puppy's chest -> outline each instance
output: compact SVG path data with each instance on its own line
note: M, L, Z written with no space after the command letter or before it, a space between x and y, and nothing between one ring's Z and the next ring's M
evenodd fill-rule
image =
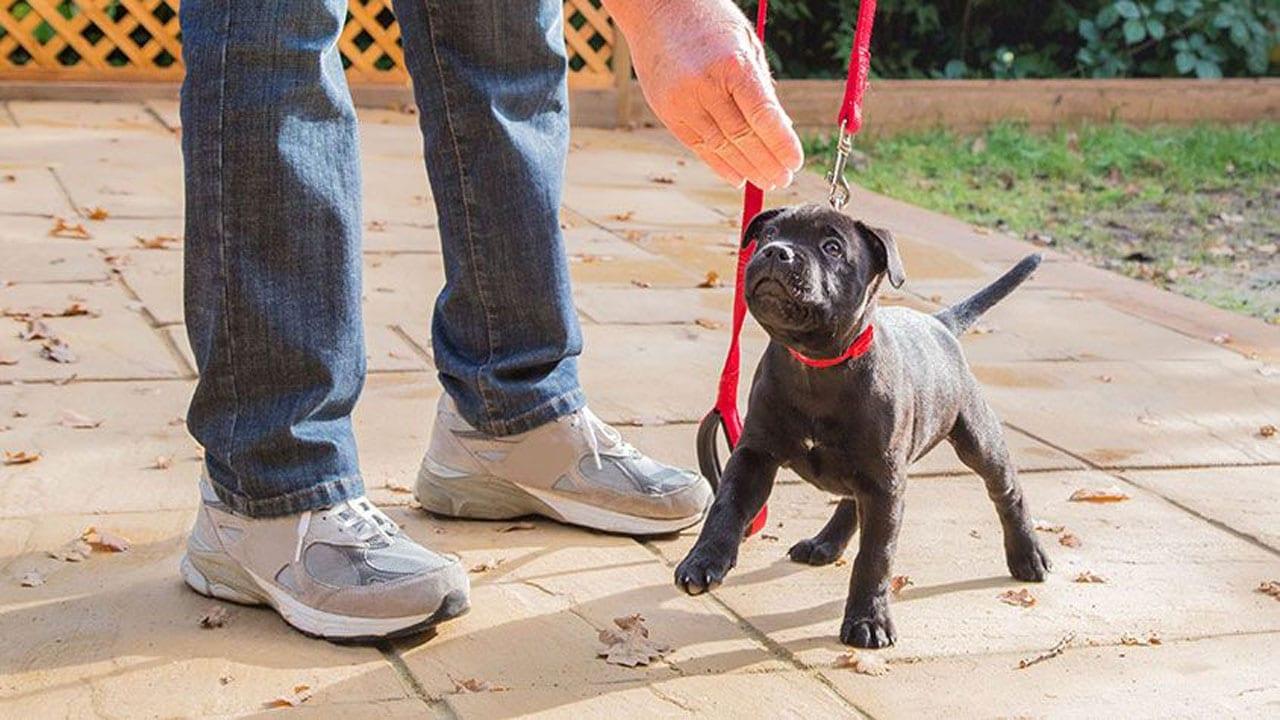
M802 478L822 490L836 494L848 494L856 491L860 467L847 435L821 431L815 428L810 428L787 438L783 455L787 458L783 464Z

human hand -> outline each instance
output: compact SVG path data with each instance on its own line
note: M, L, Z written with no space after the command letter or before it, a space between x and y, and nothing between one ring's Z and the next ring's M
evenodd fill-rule
M652 110L674 135L728 182L740 187L745 180L765 189L788 185L803 163L803 149L788 117L777 99L762 46L741 11L729 0L606 0L605 4L628 39L639 84Z

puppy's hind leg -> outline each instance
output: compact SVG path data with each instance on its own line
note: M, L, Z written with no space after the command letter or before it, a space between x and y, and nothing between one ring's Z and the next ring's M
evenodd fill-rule
M799 541L789 549L788 554L792 561L818 566L832 563L843 554L857 528L857 508L856 501L850 497L840 501L833 515L815 537Z
M983 478L989 496L995 506L1002 525L1007 562L1011 574L1019 580L1041 582L1051 565L1035 535L1014 465L1010 459L1000 421L985 400L975 394L974 400L961 411L949 438L962 462Z

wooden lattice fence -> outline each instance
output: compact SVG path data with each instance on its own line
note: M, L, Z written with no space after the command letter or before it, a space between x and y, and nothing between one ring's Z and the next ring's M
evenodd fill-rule
M0 0L0 80L53 81L176 81L182 78L181 41L177 13L179 0ZM392 13L390 0L349 0L349 16L339 42L351 82L359 84L404 84L408 79L403 63L399 28ZM612 65L616 48L614 27L598 0L564 0L565 34L570 61L570 82L573 87L596 88L613 85Z

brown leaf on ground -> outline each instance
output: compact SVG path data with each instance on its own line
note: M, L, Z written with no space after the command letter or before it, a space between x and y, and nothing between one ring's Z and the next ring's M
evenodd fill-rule
M649 176L649 181L658 184L664 184L668 185L676 183L676 178L672 175L661 174L663 175L655 175Z
M1124 492L1117 486L1112 486L1104 489L1078 489L1069 497L1069 501L1076 502L1103 503L1110 503L1130 500L1130 496Z
M185 426L186 422L185 417L175 417L168 422L168 425L172 427Z
M45 577L38 572L33 570L23 574L20 580L21 587L37 587L45 584Z
M636 279L631 279L631 284L639 288L646 289L651 288L652 284L648 281Z
M997 596L1000 601L1013 606L1028 608L1036 604L1037 600L1026 588L1006 591Z
M1094 584L1101 584L1107 582L1106 578L1088 571L1082 571L1074 578L1073 582L1077 583Z
M110 531L100 530L95 527L91 526L84 530L80 539L89 544L92 549L109 552L124 552L130 549L131 545L127 539Z
M216 605L209 608L202 616L199 621L199 626L205 629L214 629L223 627L229 621L229 614L223 606Z
M103 420L90 418L77 412L70 410L64 410L62 417L59 424L65 427L76 429L95 429L102 425Z
M1223 333L1215 334L1211 339L1213 343L1220 345L1228 344L1232 342L1232 336L1228 333Z
M42 344L40 354L43 358L55 363L64 364L69 364L77 362L78 358L65 341L55 337L47 340Z
M5 450L3 456L3 465L8 466L21 465L33 463L41 459L42 455L37 451L27 451L23 450L15 451L9 451Z
M1152 633L1145 638L1127 634L1122 636L1120 640L1121 644L1127 646L1157 646L1162 644L1162 640L1156 634Z
M1262 581L1257 589L1257 591L1274 598L1280 601L1280 581L1272 580L1270 581Z
M777 535L766 533L760 533L760 540L765 541L775 542L781 539Z
M523 521L507 525L497 529L496 532L501 533L507 533L511 532L532 530L536 529L536 525L531 522Z
M722 287L722 283L719 275L715 270L711 270L706 273L703 281L698 284L697 287L706 289Z
M0 182L7 183L13 183L17 181L16 175L12 174L5 174L2 176L0 176Z
M1063 533L1058 539L1060 544L1066 547L1073 548L1078 548L1082 546L1082 542L1079 537L1072 533Z
M496 568L504 563L505 559L495 558L489 558L473 565L469 568L469 572L477 574L483 573Z
M14 357L6 355L0 355L0 366L13 366L18 364L19 360Z
M635 215L635 210L628 210L623 212L612 214L609 217L610 219L623 222L630 221Z
M370 232L385 232L388 227L387 222L383 220L371 220L366 225L366 229Z
M1074 640L1076 634L1070 633L1061 639L1050 649L1034 657L1020 660L1017 669L1025 669L1031 666L1045 661L1061 655Z
M1277 426L1270 424L1262 425L1258 432L1259 436L1263 438L1270 438L1276 436L1277 432Z
M81 538L74 538L59 548L51 550L47 553L51 558L67 562L80 562L88 558L92 553L93 549L91 545Z
M388 481L386 486L389 491L395 493L408 494L414 492L414 488L402 482L392 480Z
M613 619L616 628L607 628L599 632L598 639L603 645L597 652L598 656L605 658L607 663L629 667L647 665L667 654L672 648L668 645L651 639L643 617L638 614Z
M891 669L884 657L877 653L853 650L837 656L833 664L834 668L850 669L857 673L872 676L880 676L888 673Z
M468 678L461 680L453 679L455 687L455 691L460 694L491 692L503 692L509 689L507 687L495 684L488 681L482 680L475 678Z
M172 457L170 456L159 455L155 457L152 463L147 469L162 470L169 469L172 465Z
M311 687L306 684L297 684L291 691L280 696L268 702L264 703L264 707L270 709L276 708L297 707L301 705L311 697Z
M719 329L723 327L723 323L716 320L705 318L695 318L695 324L706 329L713 330Z
M71 317L96 315L83 301L74 301L56 315L60 317Z
M161 250L168 249L170 245L176 244L180 242L180 238L175 236L157 235L150 237L135 236L135 240L138 245L144 249L155 250Z
M1065 526L1060 524L1054 524L1048 521L1036 519L1033 522L1033 526L1035 530L1054 534L1061 533L1065 530Z
M85 240L93 238L91 234L82 224L70 224L64 218L56 217L53 228L49 232L49 236L64 238Z
M84 211L89 220L96 221L103 221L109 217L109 213L106 209L96 206L92 208L84 208Z
M19 339L26 341L45 339L49 339L53 337L53 332L45 322L36 319L32 319L27 321L25 329L19 333Z
M890 591L894 596L898 596L908 587L914 585L914 583L909 576L901 575L896 575L891 578L890 585Z

